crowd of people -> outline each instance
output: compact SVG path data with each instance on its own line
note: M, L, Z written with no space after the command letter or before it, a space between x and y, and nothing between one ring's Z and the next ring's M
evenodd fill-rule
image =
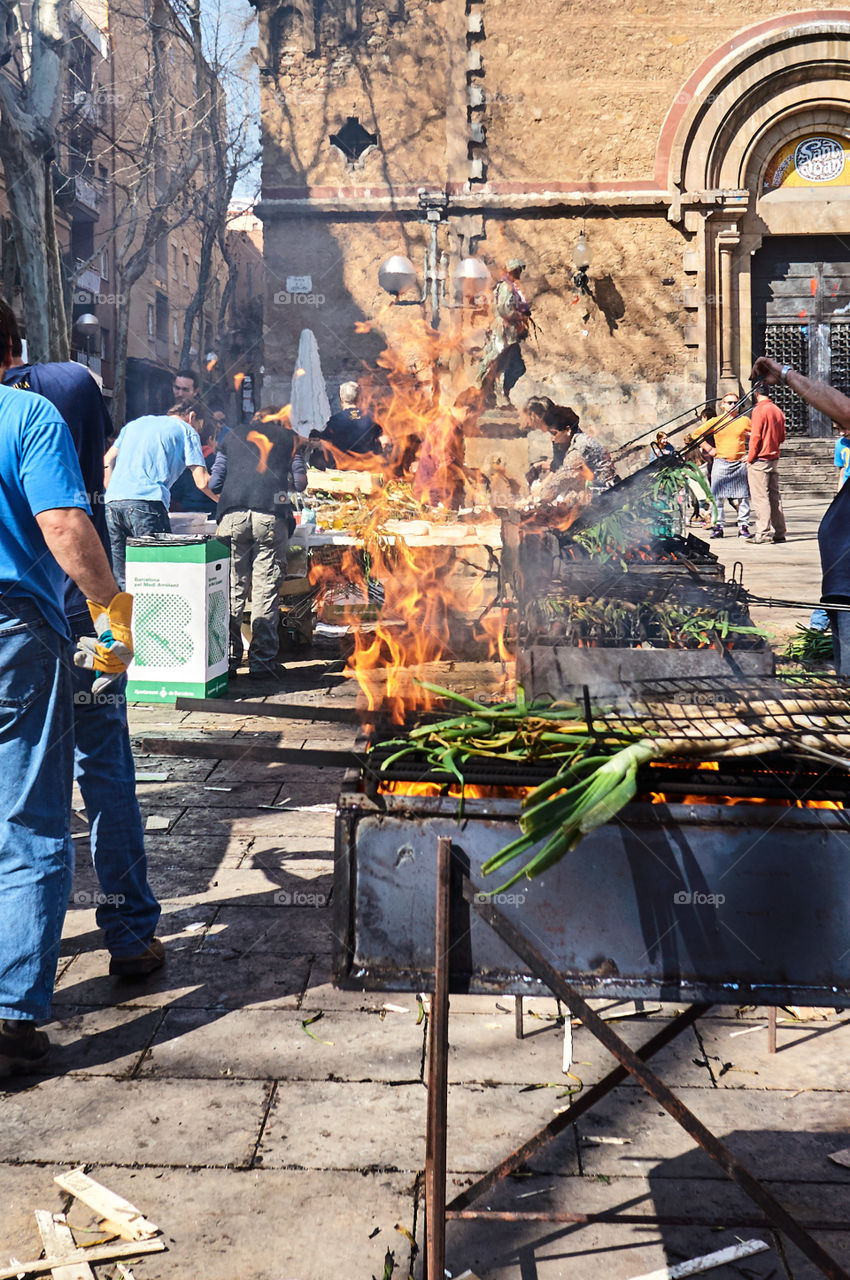
M723 538L725 530L724 506L727 500L732 507L739 537L759 542L785 543L788 537L778 480L780 451L786 437L785 416L762 385L753 391L754 404L749 415L738 412L743 398L729 392L721 400L719 414L705 408L700 429L685 438L685 454L700 466L709 482L716 509L716 521L709 536Z
M278 660L279 589L285 573L289 539L296 528L290 495L306 489L306 462L320 470L341 465L367 465L381 454L381 430L369 413L358 408L359 390L357 382L344 382L340 389L341 410L332 415L320 437L304 441L291 430L285 410L273 405L259 409L250 422L228 427L223 410L209 408L200 397L198 374L186 368L175 375L172 388L174 403L166 414L148 414L126 423L105 455L105 510L113 570L122 590L125 584L125 550L128 539L171 532L171 512L200 512L214 517L219 535L228 539L231 549L230 677L238 676L243 658L242 623L250 606L252 639L247 654L249 679L280 678L284 671Z

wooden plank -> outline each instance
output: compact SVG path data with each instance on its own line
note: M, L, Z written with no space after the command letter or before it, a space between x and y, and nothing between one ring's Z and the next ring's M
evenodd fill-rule
M341 768L360 767L368 772L374 771L365 757L357 752L340 750L322 750L263 746L249 740L202 741L185 738L145 738L138 742L138 751L151 754L203 759L228 760L250 760L268 763L283 763L321 768Z
M319 470L315 468L307 468L308 491L312 492L321 492L351 494L363 493L368 494L378 491L382 485L381 477L365 471L343 471L336 469Z
M74 1261L84 1261L88 1264L165 1251L166 1245L160 1240L141 1240L132 1242L118 1242L78 1250ZM16 1280L20 1276L43 1274L52 1271L58 1266L67 1266L69 1261L67 1256L59 1257L53 1255L33 1261L17 1262L10 1266L0 1270L0 1280Z
M760 1240L748 1240L712 1253L648 1273L638 1277L633 1277L633 1280L682 1280L686 1277L693 1276L769 1249L770 1245Z
M186 697L178 697L175 702L176 710L251 717L293 719L301 721L317 721L358 725L364 720L373 719L378 712L360 711L353 707L312 705L281 702L271 703L255 703L218 699L194 699Z
M54 1177L56 1184L83 1202L103 1219L108 1221L125 1240L145 1240L159 1234L160 1229L146 1218L132 1203L87 1175L81 1167Z
M44 1210L35 1210L35 1217L45 1254L58 1257L71 1257L78 1252L76 1242L63 1214L57 1214ZM87 1263L75 1261L66 1265L54 1267L51 1274L54 1280L95 1280L93 1272Z

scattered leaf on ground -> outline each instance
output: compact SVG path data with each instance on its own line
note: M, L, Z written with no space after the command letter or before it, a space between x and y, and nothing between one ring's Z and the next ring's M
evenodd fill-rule
M334 1042L322 1039L309 1030L309 1027L323 1017L323 1011L320 1011L311 1017L301 1021L302 1030L311 1038L318 1042L332 1047Z

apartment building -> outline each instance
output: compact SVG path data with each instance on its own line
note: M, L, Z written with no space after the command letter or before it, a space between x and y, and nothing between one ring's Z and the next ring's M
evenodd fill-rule
M116 385L120 312L126 308L125 420L142 412L161 411L170 405L173 372L181 365L187 311L198 290L201 233L193 197L209 177L209 143L204 141L202 162L171 195L164 229L150 245L141 275L127 286L128 266L141 247L149 214L185 168L194 132L210 103L197 113L195 61L190 32L166 0L127 0L112 8L99 0L68 0L72 39L54 172L56 219L67 282L66 300L73 358L91 366L109 400ZM208 283L188 351L189 364L204 373L205 347L215 345L218 313L228 271L217 247L208 270ZM2 275L4 292L23 315L15 268L14 238L8 215L2 221ZM0 188L0 214L7 208Z

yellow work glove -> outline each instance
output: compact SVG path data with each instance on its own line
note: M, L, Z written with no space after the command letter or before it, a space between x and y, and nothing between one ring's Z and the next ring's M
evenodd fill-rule
M74 656L75 665L101 673L93 685L93 692L98 693L126 670L134 654L131 626L133 599L132 595L123 592L114 596L107 607L87 599L88 606L96 633L96 637L83 636L79 640Z

